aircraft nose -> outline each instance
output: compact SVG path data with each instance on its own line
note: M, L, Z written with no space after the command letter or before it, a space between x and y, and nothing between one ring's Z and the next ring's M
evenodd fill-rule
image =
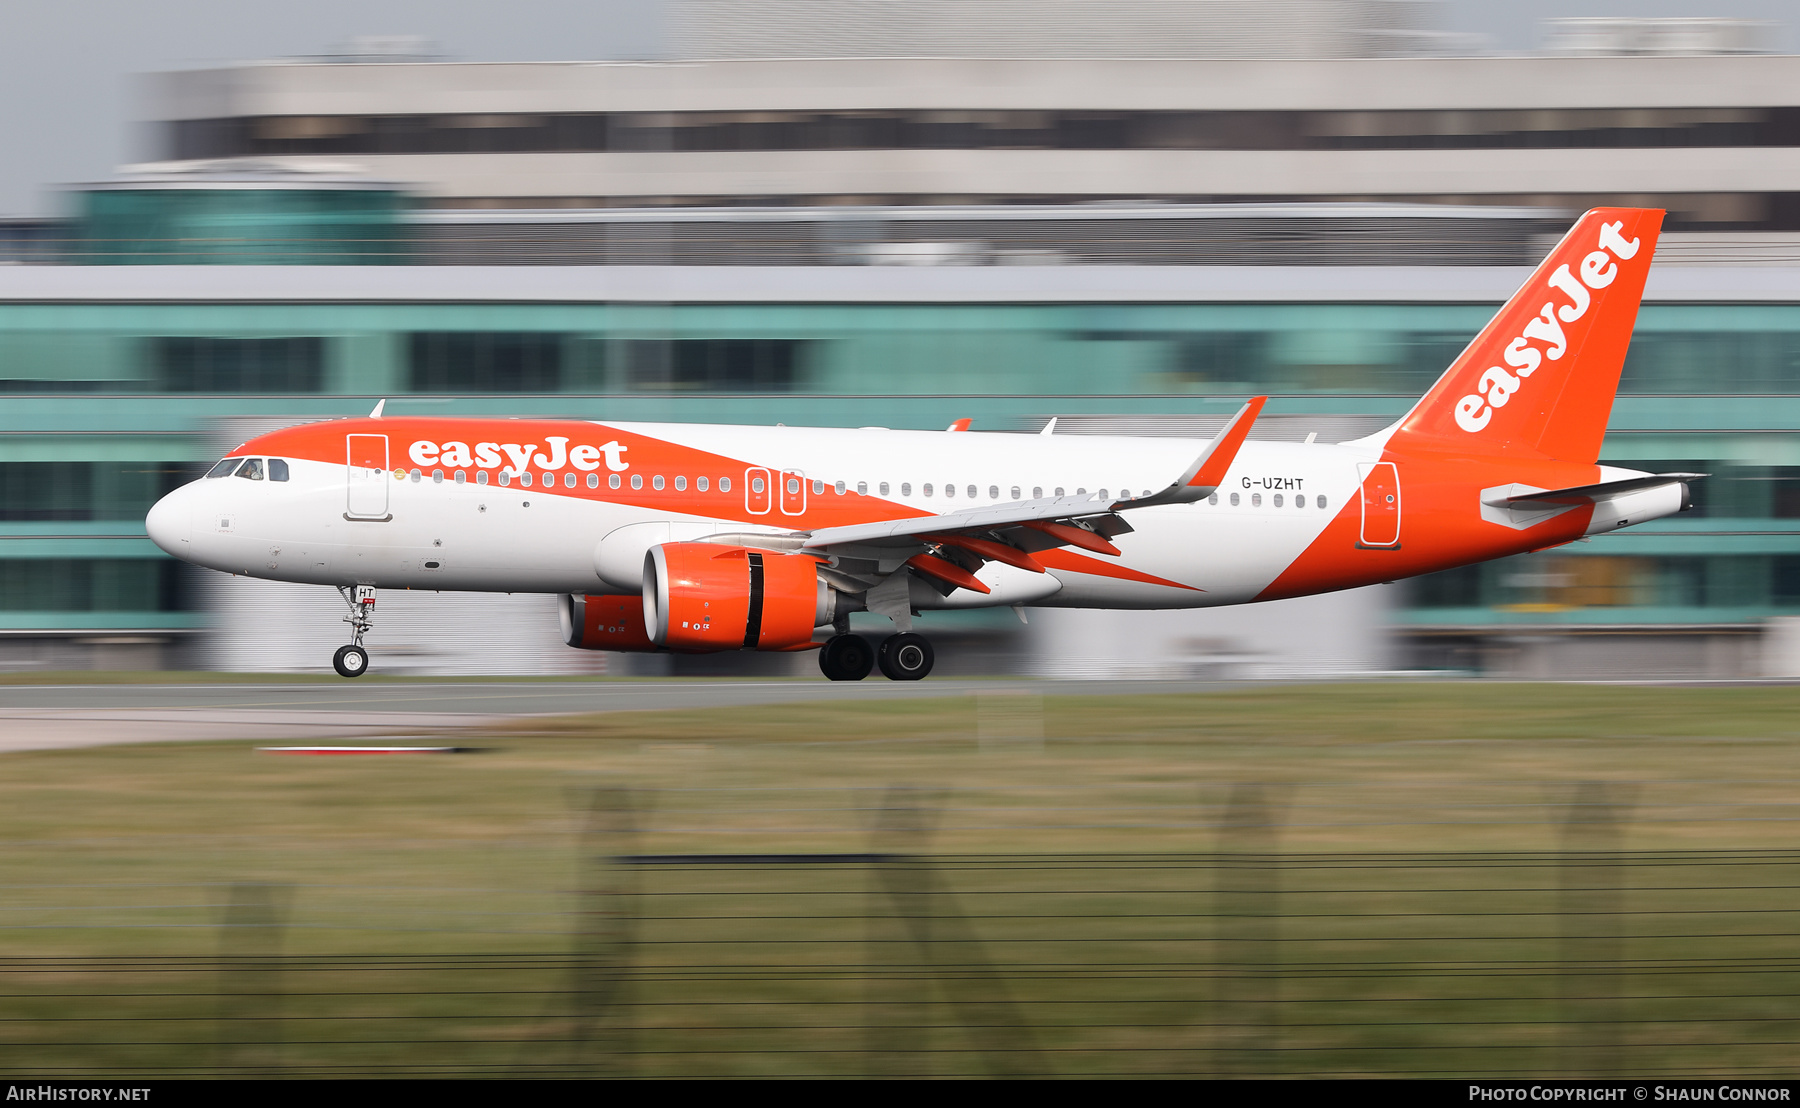
M186 559L190 554L191 520L191 498L185 495L186 488L171 491L155 503L146 516L145 525L149 538L161 549L171 555Z

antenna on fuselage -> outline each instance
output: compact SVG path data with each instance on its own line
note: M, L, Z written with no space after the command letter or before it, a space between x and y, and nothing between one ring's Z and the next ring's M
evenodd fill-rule
M1053 434L1056 426L1058 417L1051 417L1046 425L1040 430L1039 434L1045 436L1049 436Z
M385 404L385 398L379 400L370 413L368 418L381 418Z

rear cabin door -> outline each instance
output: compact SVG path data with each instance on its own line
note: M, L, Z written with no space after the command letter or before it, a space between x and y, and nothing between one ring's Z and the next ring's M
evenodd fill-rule
M389 512L388 437L384 435L352 434L347 436L347 516L354 519L383 520L391 518Z
M1362 522L1360 546L1383 548L1399 546L1402 513L1401 494L1396 465L1390 461L1359 465L1361 475Z

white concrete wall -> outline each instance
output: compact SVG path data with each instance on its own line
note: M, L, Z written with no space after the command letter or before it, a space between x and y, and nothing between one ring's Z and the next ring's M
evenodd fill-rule
M1800 55L1609 58L1494 57L1484 58L1313 60L998 59L994 58L820 59L653 63L604 62L335 64L272 62L152 75L146 79L147 115L157 120L246 116L627 111L1067 110L1118 111L1243 110L1415 110L1758 107L1791 105L1800 76Z
M386 590L378 593L372 633L364 639L371 658L370 673L418 675L572 675L605 673L607 654L569 648L562 642L555 597L535 594L476 594ZM208 572L202 585L203 607L214 622L199 651L202 668L222 671L329 673L334 650L350 641L350 628L340 620L349 613L336 591L328 587L277 583Z
M1071 609L1034 609L1029 612L1030 673L1061 678L1194 678L1207 679L1332 678L1373 673L1391 668L1392 652L1386 617L1399 598L1393 586L1377 586L1347 592L1234 607L1171 611L1126 612Z

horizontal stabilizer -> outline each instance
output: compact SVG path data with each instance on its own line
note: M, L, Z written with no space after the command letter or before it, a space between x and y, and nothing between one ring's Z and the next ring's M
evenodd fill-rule
M1710 475L1698 473L1668 473L1664 474L1652 474L1583 486L1552 490L1536 491L1496 497L1485 502L1497 507L1535 509L1542 509L1596 503L1632 492L1704 478Z

